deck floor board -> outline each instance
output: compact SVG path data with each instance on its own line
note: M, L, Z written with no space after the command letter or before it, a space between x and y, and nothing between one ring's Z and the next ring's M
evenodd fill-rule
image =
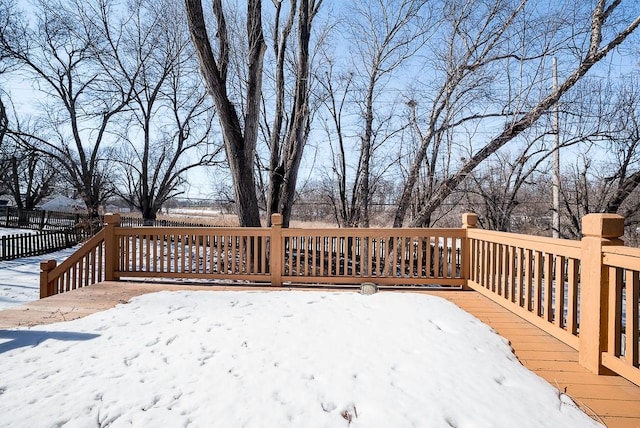
M640 427L640 388L620 376L596 376L579 365L577 351L546 333L477 292L467 291L424 291L420 292L436 295L450 301L487 324L508 340L515 354L523 365L572 398L588 414L612 428ZM98 285L72 291L13 308L0 311L0 329L28 326L71 320L127 302L133 297L155 291L184 289L223 290L257 289L256 287L240 287L236 285L197 286L154 283L105 282ZM259 289L276 290L289 290L288 286L276 289L266 286Z

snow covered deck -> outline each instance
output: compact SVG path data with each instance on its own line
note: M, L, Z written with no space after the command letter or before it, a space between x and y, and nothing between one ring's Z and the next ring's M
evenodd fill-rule
M599 376L591 373L579 365L577 351L479 293L471 291L431 291L417 290L412 292L426 293L436 295L452 302L490 326L501 335L509 340L516 355L522 364L574 399L586 413L610 427L640 427L640 387L619 376ZM106 281L96 285L60 294L0 312L0 330L21 326L30 326L70 320L113 307L119 303L124 303L133 297L161 290L178 290L182 289L218 291L248 289L256 290L256 287L220 286L206 286L113 282ZM265 288L273 292L287 292L288 288ZM319 291L317 287L311 293Z

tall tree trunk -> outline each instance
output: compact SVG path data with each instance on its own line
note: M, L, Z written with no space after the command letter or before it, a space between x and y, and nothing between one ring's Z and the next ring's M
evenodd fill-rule
M370 224L370 201L371 197L370 174L370 168L372 155L373 133L373 92L376 84L377 76L377 70L372 70L372 75L369 81L366 98L365 129L361 142L361 169L360 188L358 194L360 202L362 227L368 228Z
M308 0L300 0L298 5L297 58L297 65L295 79L294 99L290 116L290 125L284 137L284 146L280 147L283 118L285 114L284 109L284 94L285 88L284 75L285 57L287 40L294 22L296 1L292 1L290 14L281 35L274 34L276 54L276 103L274 123L272 129L270 167L270 176L271 180L269 189L268 204L269 215L278 212L282 214L284 227L288 226L291 218L293 204L295 200L298 173L308 135L309 117L309 48L311 33L312 21L322 1Z
M249 0L247 12L248 57L248 75L245 112L243 129L234 105L227 94L227 76L228 56L230 47L221 0L214 0L213 9L218 25L216 35L219 42L220 58L216 60L208 36L204 19L201 0L185 0L189 29L200 63L202 75L209 93L212 97L217 110L227 157L233 180L236 204L240 225L244 227L260 227L260 219L255 182L254 162L258 132L259 108L262 91L262 77L264 57L266 49L262 29L261 0Z
M301 0L299 7L298 46L298 61L292 122L285 148L283 163L285 167L285 174L281 192L280 212L283 216L283 223L285 227L289 225L295 196L298 173L305 145L307 141L309 113L309 91L308 87L309 69L309 50L311 23L314 13L312 9L314 1Z

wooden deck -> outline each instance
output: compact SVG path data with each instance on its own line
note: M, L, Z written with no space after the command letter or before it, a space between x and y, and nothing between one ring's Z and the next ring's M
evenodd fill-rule
M591 373L578 364L578 355L577 351L480 294L475 292L435 292L432 293L451 301L493 328L499 334L509 340L516 355L523 365L569 396L588 414L608 427L615 428L640 427L640 387L619 376L598 376Z
M568 346L476 292L448 291L430 291L426 293L440 296L452 302L494 328L498 333L510 341L516 355L522 364L568 395L590 415L607 426L613 428L640 427L640 387L618 376L597 376L588 372L577 363L577 352ZM54 296L11 309L0 311L0 329L44 324L74 319L123 303L136 296L159 290L200 289L214 291L247 289L256 287L175 285L114 282L105 282L97 285ZM275 290L287 290L290 288L279 288Z

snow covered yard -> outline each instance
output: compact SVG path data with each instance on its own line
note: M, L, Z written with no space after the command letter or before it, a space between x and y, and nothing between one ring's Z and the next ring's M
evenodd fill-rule
M505 340L480 321L445 300L428 295L383 293L368 296L352 293L304 292L203 292L188 291L154 293L133 299L130 303L74 321L28 329L0 330L0 426L93 426L348 427L578 427L599 426L549 384L520 365Z
M40 262L44 260L53 259L59 263L69 257L78 247L73 247L45 255L34 257L30 257L6 261L0 261L0 310L37 300L39 299L39 282ZM7 235L27 233L37 233L36 231L21 229L0 228L0 236Z
M29 229L24 229L10 228L0 227L0 236L5 236L21 234L32 234L39 233L35 230Z

